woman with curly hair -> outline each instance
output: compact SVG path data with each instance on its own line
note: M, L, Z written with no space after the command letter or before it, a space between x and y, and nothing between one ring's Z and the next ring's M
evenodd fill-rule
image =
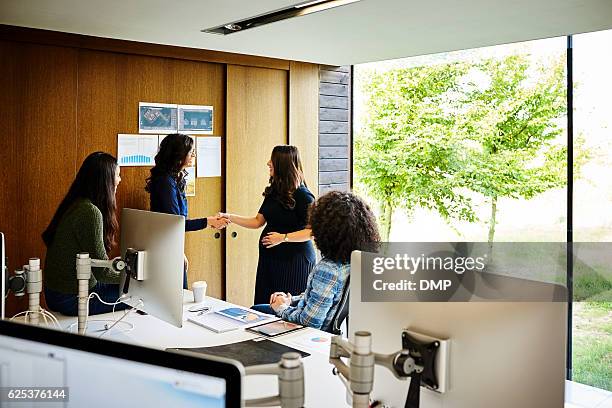
M309 275L306 289L300 296L293 296L289 293L278 292L271 295L268 304L253 306L255 310L276 315L284 320L328 331L331 331L332 319L336 312L350 272L350 257L353 250L376 250L380 239L374 214L363 200L354 194L334 191L326 194L318 199L311 209L309 220L315 242L323 257Z
M190 136L182 134L170 134L163 139L155 159L155 165L150 171L150 176L146 181L145 189L150 195L150 211L179 215L186 217L185 231L195 231L202 230L209 226L219 229L223 228L228 224L227 220L212 216L195 219L188 219L188 207L185 190L187 173L186 168L194 165L195 155L194 141ZM185 256L185 261L183 287L187 289L187 276L188 262Z
M297 147L289 145L278 145L273 150L268 165L270 178L269 184L263 192L264 200L257 214L253 217L247 217L234 214L219 214L233 223L246 228L256 229L265 225L260 238L254 304L267 302L271 294L278 291L299 293L305 289L308 276L316 261L316 255L311 242L311 235L307 225L308 208L314 200L314 196L307 188Z

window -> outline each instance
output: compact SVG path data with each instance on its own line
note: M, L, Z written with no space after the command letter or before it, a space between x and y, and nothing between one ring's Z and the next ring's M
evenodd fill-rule
M563 37L358 65L354 67L353 129L354 139L354 190L367 199L376 212L384 239L391 241L430 241L565 242L572 227L575 241L612 241L612 149L612 58L606 51L612 43L612 31L575 36L573 97L575 117L572 139L573 163L568 162L567 38ZM609 275L591 276L577 269L574 300L584 301L582 286L598 285L599 302L574 303L572 341L574 380L612 391L612 285ZM573 170L573 208L568 201L568 173L570 164ZM573 215L573 225L568 225L568 212Z

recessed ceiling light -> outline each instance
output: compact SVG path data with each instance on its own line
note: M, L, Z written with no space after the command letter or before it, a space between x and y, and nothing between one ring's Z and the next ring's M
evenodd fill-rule
M325 0L317 0L313 1L311 1L301 4L293 6L296 8L302 8L310 6L316 4L321 3L327 1Z
M302 16L357 2L358 0L320 0L312 1L303 2L303 3L279 10L274 11L264 14L210 28L201 30L202 32L226 35L247 30L248 29L295 17Z
M240 25L231 23L226 25L225 24L224 28L231 31L238 31L242 29L242 28Z

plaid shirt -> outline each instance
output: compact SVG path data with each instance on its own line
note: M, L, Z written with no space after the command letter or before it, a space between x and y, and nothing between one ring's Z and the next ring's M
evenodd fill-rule
M284 320L319 329L326 330L331 326L331 322L336 311L343 292L344 287L350 272L350 264L338 262L323 258L312 270L308 278L306 291L302 294L292 298L292 306L280 305L275 311L278 317Z

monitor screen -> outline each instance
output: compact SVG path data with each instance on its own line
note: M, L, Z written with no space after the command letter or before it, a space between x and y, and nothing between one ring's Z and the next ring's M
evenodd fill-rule
M227 399L229 378L220 373L208 375L180 369L181 362L177 360L176 367L168 367L101 354L2 334L0 338L0 379L1 385L0 406L22 406L26 397L28 406L55 407L86 407L91 408L115 406L149 406L222 408L239 405L229 404ZM187 357L155 350L149 352L166 354L169 365L176 365L171 361L176 358L181 360ZM135 347L112 342L104 342L115 348ZM37 389L39 399L33 399L32 388ZM140 356L146 359L147 349L139 349L145 352ZM206 360L199 360L197 364L206 365ZM7 392L12 388L13 392L10 398Z

